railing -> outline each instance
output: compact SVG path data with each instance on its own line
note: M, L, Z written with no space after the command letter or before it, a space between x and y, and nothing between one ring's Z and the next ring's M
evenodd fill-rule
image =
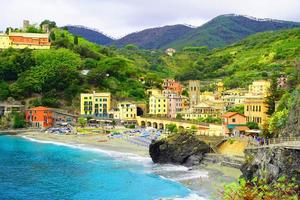
M259 140L251 139L252 143L247 146L250 147L266 147L272 145L277 145L281 144L290 145L294 145L293 141L294 142L300 142L300 137L280 137L278 138L270 138L266 139L262 138ZM254 141L256 142L253 142Z

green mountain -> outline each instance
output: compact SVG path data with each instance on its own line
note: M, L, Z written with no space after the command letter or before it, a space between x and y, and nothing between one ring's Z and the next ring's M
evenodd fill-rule
M120 47L125 46L128 44L133 44L145 49L159 49L180 38L187 33L193 29L191 27L183 25L175 25L171 26L167 26L154 28L147 29L139 32L133 33L126 36L113 42L113 44L114 44Z
M236 42L248 36L256 33L274 30L287 29L291 28L300 27L300 23L294 22L276 20L268 19L256 19L256 18L230 14L231 15L222 15L215 18L203 25L197 28L192 30L178 39L168 44L163 46L162 48L172 47L177 49L181 49L187 46L207 46L212 49L213 48L219 48Z
M81 36L85 38L87 40L91 42L93 42L100 45L109 45L114 41L113 39L97 30L92 29L87 27L75 25L69 25L64 27L65 29L66 27L68 31L74 35Z
M260 33L250 36L238 43L219 49L200 54L194 62L189 61L189 65L182 66L177 73L176 77L181 80L196 79L204 80L219 79L224 79L226 86L230 88L237 87L244 87L254 80L259 79L266 79L271 77L275 73L279 74L281 73L292 77L295 71L294 69L297 61L299 61L300 49L300 29L298 28L286 30L266 32ZM173 57L166 58L167 63L172 63L176 60L181 57L190 55L189 48L184 51L180 52ZM190 61L193 58L192 55Z

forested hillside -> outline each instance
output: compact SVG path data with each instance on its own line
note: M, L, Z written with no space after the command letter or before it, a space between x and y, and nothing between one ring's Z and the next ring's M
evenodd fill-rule
M0 52L0 101L10 96L22 100L35 96L42 98L36 103L53 107L68 106L78 107L79 96L80 92L103 91L110 91L116 99L146 100L145 89L153 87L159 87L162 79L168 77L175 77L180 80L196 79L213 82L217 79L224 79L226 87L230 88L247 86L252 80L272 77L274 73L282 73L292 77L295 71L295 62L299 59L300 49L300 29L262 33L252 36L234 45L221 49L212 51L204 47L187 47L171 56L159 51L144 50L132 45L128 45L122 48L99 46L80 37L74 36L66 30L55 28L50 35L52 46L50 50L8 49ZM82 70L89 70L87 75L81 74Z

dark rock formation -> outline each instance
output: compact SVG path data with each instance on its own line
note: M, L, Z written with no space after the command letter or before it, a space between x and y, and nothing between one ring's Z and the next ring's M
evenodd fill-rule
M170 136L164 139L157 141L153 141L150 146L149 151L151 157L154 163L165 163L182 164L187 166L191 166L200 163L205 153L209 152L210 148L206 143L200 140L192 134L188 133L178 133Z
M248 180L250 180L255 177L261 178L265 178L271 181L276 181L279 177L284 176L288 178L292 178L292 177L296 178L297 182L300 183L300 149L292 149L284 147L271 147L267 148L251 149L246 149L245 152L246 160L245 164L241 168L242 176Z

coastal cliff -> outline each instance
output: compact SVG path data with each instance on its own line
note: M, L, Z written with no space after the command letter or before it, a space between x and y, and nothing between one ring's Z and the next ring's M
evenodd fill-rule
M264 178L270 181L277 180L279 177L284 176L288 178L295 178L299 185L300 183L300 168L299 170L300 162L300 149L294 149L285 147L277 146L272 147L252 149L246 149L245 151L246 163L241 167L242 175L245 179L250 180L256 177L260 178Z
M173 134L163 139L157 141L153 141L150 146L149 151L151 157L154 163L167 163L180 164L188 166L192 166L193 165L198 164L202 161L204 154L210 152L210 147L206 143L200 140L194 135L190 133L184 133L179 133Z

